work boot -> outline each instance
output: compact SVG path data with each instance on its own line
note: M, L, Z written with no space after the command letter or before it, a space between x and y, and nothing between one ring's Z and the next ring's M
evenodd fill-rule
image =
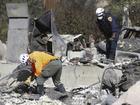
M61 92L62 93L66 93L66 91L63 85L64 84L60 84L56 86L55 90Z
M61 93L61 97L60 95L59 100L65 100L63 99L68 98L68 94L65 89L63 85L64 84L60 84L56 86L55 90L60 92Z
M41 96L45 94L45 93L43 85L37 85L37 93L41 95Z

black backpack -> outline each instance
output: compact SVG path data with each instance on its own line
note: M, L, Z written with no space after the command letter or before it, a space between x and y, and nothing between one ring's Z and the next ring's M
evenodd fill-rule
M32 68L32 66L31 65L21 64L17 66L16 69L13 70L12 74L11 78L12 77L18 81L23 81L27 80L28 77L33 75Z

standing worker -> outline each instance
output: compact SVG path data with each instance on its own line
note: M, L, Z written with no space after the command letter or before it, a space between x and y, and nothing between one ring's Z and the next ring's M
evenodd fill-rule
M56 87L56 89L54 89L62 93L66 93L65 89L63 85L60 81L62 70L62 63L58 57L54 56L51 55L45 52L37 51L35 51L30 54L21 54L19 59L21 63L25 63L31 65L32 65L33 73L36 77L37 87L37 93L41 95L44 95L45 91L44 93L44 82L50 77L52 77L53 82Z
M120 28L119 24L117 24L116 18L109 13L106 13L104 9L105 8L97 8L96 10L97 20L97 24L100 30L104 35L106 40L106 58L110 61L114 62L115 58L116 48L117 46L117 42L119 37Z

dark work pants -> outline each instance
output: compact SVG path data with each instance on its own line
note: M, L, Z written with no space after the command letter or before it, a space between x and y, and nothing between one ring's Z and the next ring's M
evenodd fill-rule
M62 83L60 81L62 70L62 64L60 60L53 60L55 61L51 61L48 65L46 65L42 71L42 72L40 76L36 78L37 84L38 85L43 85L46 80L50 77L52 77L53 82L55 86L57 86Z
M107 39L106 42L106 58L111 60L115 60L116 51L118 38L119 35L117 34L115 38L113 40Z

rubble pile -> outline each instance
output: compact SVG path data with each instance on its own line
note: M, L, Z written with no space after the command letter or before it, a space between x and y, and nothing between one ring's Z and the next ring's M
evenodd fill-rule
M74 89L70 92L72 92L71 104L69 104L65 103L68 105L98 105L100 104L106 99L107 95L107 94L105 90L100 90L100 84L96 84L98 85L95 85L91 86L93 85L86 87L82 87Z
M0 105L66 105L59 100L58 99L60 96L60 94L57 94L56 96L56 92L52 91L54 89L45 89L48 90L47 92L46 90L46 95L40 97L38 94L34 94L31 92L28 93L26 92L17 93L15 90L17 90L15 89L20 87L11 87L5 84L1 84L3 85L0 85Z
M0 93L0 103L3 103L1 104L0 105L65 105L65 104L58 100L54 100L50 99L47 95L45 95L39 98L41 99L37 100L33 100L25 99L28 97L25 98L26 95L23 95L16 93L13 92L9 94L7 93Z
M95 105L99 103L101 103L101 101L99 95L100 95L98 87L97 89L93 87L89 87L91 88L82 91L74 95L72 98L73 102L72 100L72 105L89 105L87 104Z
M26 92L25 94L21 94L13 92L14 91L8 93L8 88L4 87L4 86L0 88L0 105L32 105L97 105L102 102L103 102L106 97L107 97L107 93L103 90L100 91L100 83L86 87L81 87L73 89L69 92L68 93L68 97L66 98L60 98L60 94L56 92L51 88L46 88L46 93L45 95L40 97L39 100L33 100L29 99L32 97L28 95ZM30 97L26 97L28 96L29 96ZM7 92L4 92L5 91Z
M136 39L132 38L130 39L123 39L121 43L118 47L118 50L127 51L135 51L133 52L138 51L139 51L140 47L139 49L140 43L139 44L140 40L139 38L134 38Z

